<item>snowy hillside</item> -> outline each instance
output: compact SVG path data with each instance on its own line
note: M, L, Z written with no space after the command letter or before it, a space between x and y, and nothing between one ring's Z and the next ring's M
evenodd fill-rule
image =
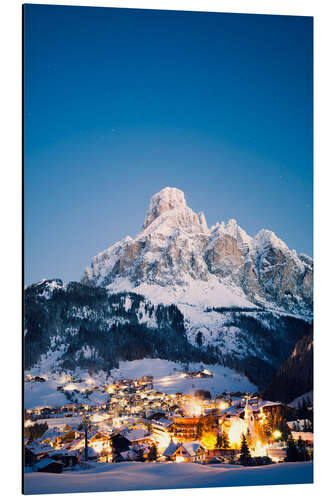
M45 280L25 290L25 369L40 375L79 370L108 373L119 366L121 362L156 358L181 363L202 363L208 365L222 365L246 376L255 386L264 387L290 353L295 343L306 331L308 324L302 319L286 314L252 307L234 308L208 308L201 305L177 304L165 305L153 303L144 296L129 292L112 294L104 288L88 286L73 282L66 285L59 280ZM227 388L222 383L221 392Z
M24 490L26 494L61 493L137 490L160 489L179 488L197 488L238 486L250 486L309 483L313 482L313 462L285 463L259 467L245 467L237 465L204 465L192 463L146 463L134 462L132 463L102 464L93 464L91 469L76 472L72 471L61 474L43 473L26 473L24 479Z
M267 386L283 361L289 356L294 345L306 332L312 317L312 259L289 249L272 231L262 230L254 237L249 236L233 219L208 228L203 213L196 214L187 206L183 192L175 188L166 188L152 197L142 230L134 239L128 236L94 257L90 267L85 270L81 283L64 284L61 280L43 280L25 289L25 368L54 373L65 370L73 372L77 369L109 372L118 367L121 362L148 359L162 359L177 363L200 363L227 367L247 377L251 383L260 388Z
M200 379L184 378L184 372L185 364L183 363L159 359L146 358L141 360L119 362L119 368L114 368L108 373L101 371L90 375L88 371L78 368L72 372L74 381L69 379L64 372L50 373L49 367L44 363L35 366L29 373L32 377L38 375L44 377L46 382L25 381L25 407L29 408L52 405L61 406L74 399L79 403L104 404L110 396L104 392L104 386L112 383L117 380L126 378L137 379L146 375L154 375L154 388L159 391L170 394L181 392L185 394L194 394L197 389L209 390L213 398L222 392L257 392L257 387L249 381L247 377L242 375L231 369L220 365L209 365L202 363L187 363L185 367L191 371L207 369L213 373L213 377ZM64 385L64 391L56 390L59 385ZM86 392L93 387L98 387L98 390ZM53 419L55 424L57 419Z

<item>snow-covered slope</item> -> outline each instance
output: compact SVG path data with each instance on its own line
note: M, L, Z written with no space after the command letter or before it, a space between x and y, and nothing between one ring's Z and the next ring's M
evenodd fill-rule
M232 218L226 225L223 221L209 229L202 213L197 214L187 206L183 192L176 188L166 187L152 197L142 230L134 239L128 236L97 255L83 274L82 283L94 286L108 287L110 292L131 291L145 295L151 302L168 304L172 303L219 307L237 306L242 307L258 306L308 316L312 316L312 286L313 262L311 258L292 250L272 232L263 229L254 237L249 236Z
M135 238L127 237L94 257L90 267L86 269L80 283L63 284L61 280L44 280L25 289L25 368L49 366L51 371L83 369L102 370L107 371L118 366L119 362L156 358L177 362L197 362L209 364L221 364L244 374L258 387L265 386L305 331L312 318L312 281L313 263L311 258L291 250L272 231L262 230L254 237L249 236L233 219L208 228L203 213L197 214L187 206L183 192L175 188L166 188L152 197L142 230Z
M264 386L283 361L288 356L296 342L306 332L307 322L288 314L251 307L225 308L183 303L165 305L153 303L147 297L130 292L114 294L102 287L94 287L72 282L67 285L58 280L46 280L26 288L25 293L25 368L37 375L56 373L66 370L73 372L78 369L107 372L118 366L119 362L156 358L183 363L221 364L244 374L258 387Z
M26 473L24 479L24 494L70 493L83 492L139 490L181 488L202 488L213 487L250 486L309 483L313 483L313 466L312 462L274 464L269 466L247 467L226 464L218 465L204 465L193 463L152 463L129 462L105 464L99 463L91 464L92 469L66 472L62 474L42 473ZM229 489L226 495L232 497L232 493ZM173 497L176 492L172 492Z
M137 379L145 375L154 375L154 389L166 393L173 394L180 391L186 394L194 394L197 389L209 390L213 398L223 392L253 392L257 391L257 387L249 381L247 377L238 373L230 368L219 365L208 365L204 363L180 363L157 358L148 358L132 361L119 361L119 368L112 369L109 373L100 371L91 376L88 370L82 370L78 368L72 372L73 380L82 380L81 383L70 381L70 376L62 372L54 373L43 362L33 368L29 373L33 377L37 375L41 376L46 380L42 382L25 380L25 408L51 405L60 406L66 404L70 401L75 401L80 403L103 404L109 399L109 395L104 392L104 384L108 385L116 380L127 378ZM207 369L213 373L213 378L183 378L185 368L192 372ZM63 391L56 390L59 385L65 386ZM100 390L86 391L97 386ZM53 425L57 425L57 419L52 419Z

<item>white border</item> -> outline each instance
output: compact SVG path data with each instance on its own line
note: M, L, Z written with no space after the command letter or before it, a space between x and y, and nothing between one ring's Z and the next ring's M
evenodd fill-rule
M28 3L166 9L296 15L310 15L315 17L315 259L316 266L315 281L315 395L316 418L315 469L315 485L261 487L222 489L157 491L146 492L102 493L98 497L117 499L118 495L123 499L152 500L157 497L190 499L208 495L213 499L231 495L235 499L246 497L250 499L268 495L272 500L276 498L293 498L299 495L303 498L328 498L331 493L332 418L331 371L333 349L331 320L332 316L332 211L332 118L333 114L332 97L333 88L332 67L332 7L328 1L259 0L201 0L109 1L79 0L41 1ZM0 197L1 231L1 272L0 301L2 314L1 319L1 426L0 451L1 469L1 491L3 498L18 498L20 494L20 416L21 324L21 152L21 2L17 0L2 0L0 4L1 12L0 46L1 54L1 135L2 141ZM76 494L75 497L66 495L47 495L39 498L66 499L93 498L84 494Z

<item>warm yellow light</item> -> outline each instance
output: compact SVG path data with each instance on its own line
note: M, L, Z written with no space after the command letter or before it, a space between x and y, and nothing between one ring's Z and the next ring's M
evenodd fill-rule
M260 409L258 420L262 423L266 418L265 413L263 411L262 406Z
M266 456L266 451L267 445L262 445L261 441L259 440L258 440L252 453L250 454L254 457L259 457Z
M109 444L108 444L104 441L98 441L94 442L90 442L90 446L93 448L96 453L101 453L104 451L111 451L111 448Z
M201 415L202 413L202 407L201 403L198 399L194 398L190 398L186 403L183 408L186 414L186 415L191 416L197 417Z
M95 414L90 417L90 421L96 423L101 422L109 418L109 415L107 414Z
M209 450L215 449L217 440L217 438L215 434L207 432L204 432L201 439L201 443Z
M65 384L67 382L71 380L71 376L63 374L59 379L59 381L61 384Z
M231 421L231 426L228 432L228 436L231 446L240 446L242 437L242 433L246 435L247 429L247 424L244 420L240 419L239 419Z
M275 430L273 433L273 437L276 439L279 439L282 435L280 431L279 430Z
M157 445L160 452L163 452L167 447L170 443L171 439L170 439L169 435L165 434L166 435L160 434L155 434L154 437Z
M77 387L75 384L71 383L67 384L65 387L64 385L64 390L68 391L72 391L78 388Z
M227 409L229 406L227 402L225 401L221 401L218 406L219 409L222 410Z

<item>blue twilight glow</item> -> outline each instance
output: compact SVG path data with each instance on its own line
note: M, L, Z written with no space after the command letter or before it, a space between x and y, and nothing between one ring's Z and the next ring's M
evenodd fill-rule
M191 208L204 211L208 225L233 217L252 236L261 228L271 229L292 248L312 255L313 115L313 19L308 17L273 16L26 5L25 10L25 247L26 283L30 284L44 277L77 280L93 255L127 235L135 236L141 228L151 195L168 185L182 189Z

